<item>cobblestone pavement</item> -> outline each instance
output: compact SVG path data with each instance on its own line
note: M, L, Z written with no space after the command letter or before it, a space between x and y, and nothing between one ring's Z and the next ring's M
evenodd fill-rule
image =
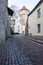
M16 35L14 36L13 37L8 39L5 44L3 48L0 52L0 65L43 65L43 45L40 44L32 41L27 38L23 37L25 36Z

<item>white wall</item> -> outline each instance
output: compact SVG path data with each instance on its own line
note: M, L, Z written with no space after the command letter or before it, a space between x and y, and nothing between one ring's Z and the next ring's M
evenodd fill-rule
M14 32L15 33L25 34L25 27L27 19L28 11L24 10L23 11L19 11L18 14L17 18L15 19ZM19 25L19 29L18 27ZM18 32L18 30L19 30L19 31Z
M21 25L22 34L23 32L25 35L25 28L27 20L27 16L29 13L29 11L27 10L20 10L19 13L19 21Z
M21 33L22 32L21 29L21 24L20 24L18 19L16 19L15 22L14 29L14 33ZM19 31L18 32L18 30L19 30Z
M28 21L28 27L29 25L28 32L29 34L32 33L32 35L41 36L43 36L43 2L33 13L29 16ZM41 32L39 34L37 31L37 24L41 23L39 24L41 24ZM40 7L41 11L41 17L39 19L37 16L37 11Z

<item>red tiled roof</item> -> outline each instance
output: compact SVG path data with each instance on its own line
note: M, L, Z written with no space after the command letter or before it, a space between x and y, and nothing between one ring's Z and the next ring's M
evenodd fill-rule
M26 10L28 9L24 6L20 9L22 10Z

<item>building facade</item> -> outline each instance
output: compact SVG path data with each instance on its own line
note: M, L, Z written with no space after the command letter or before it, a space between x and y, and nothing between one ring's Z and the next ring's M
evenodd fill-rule
M27 15L28 15L30 11L24 6L18 11L18 17L16 18L15 27L15 32L17 32L21 34L25 34L25 28L27 20Z
M18 22L18 20L16 15L14 11L13 16L11 16L10 25L10 27L12 31L12 33L16 33L17 31L18 26L17 28Z
M28 34L31 36L43 36L43 1L41 0L39 2L31 12L29 13L28 18Z
M5 41L5 37L7 33L6 30L7 32L7 28L8 18L7 5L7 3L8 5L7 0L0 0L0 43L3 43Z
M8 15L10 11L9 11L9 8L6 7L8 6L8 0L0 0L0 43L4 43L5 42L6 37L9 37L10 36L10 27L9 27L9 20L8 20L8 16L10 16ZM9 11L9 12L8 11Z
M27 15L28 15L30 11L24 6L18 11L18 13L15 17L15 13L13 16L13 19L15 19L14 32L14 33L25 34L25 28L27 19Z
M19 17L17 17L15 21L14 32L15 33L17 33L22 34L23 32L24 27L23 27L19 21Z

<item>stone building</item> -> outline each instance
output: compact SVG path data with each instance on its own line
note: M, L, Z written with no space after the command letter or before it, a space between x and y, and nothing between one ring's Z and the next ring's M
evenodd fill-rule
M14 32L15 33L23 34L22 33L22 29L23 29L19 21L19 16L18 16L15 21Z
M22 27L22 33L26 34L25 33L25 28L27 20L27 15L31 12L25 7L27 6L23 6L19 11L19 21Z
M11 16L10 22L9 20L10 26L11 34L15 33L14 32L15 21L15 17L13 16Z
M10 30L9 25L8 14L8 10L7 5L8 7L8 1L6 0L0 0L0 43L3 43L5 41L6 37L10 36Z
M6 32L10 32L7 34L10 34L6 36L9 37L11 34L11 30L12 30L10 26L11 24L10 20L11 22L11 17L12 17L14 12L13 11L13 10L8 7L7 6L8 16L8 25L7 23L8 27L7 26L8 31Z
M20 33L21 34L25 34L25 28L27 20L27 15L28 15L30 11L25 7L27 6L23 6L18 12L18 17L16 19L15 26L15 30L13 31Z
M39 2L31 12L29 13L28 18L28 32L30 36L37 36L35 37L39 36L43 36L43 0L40 0Z

